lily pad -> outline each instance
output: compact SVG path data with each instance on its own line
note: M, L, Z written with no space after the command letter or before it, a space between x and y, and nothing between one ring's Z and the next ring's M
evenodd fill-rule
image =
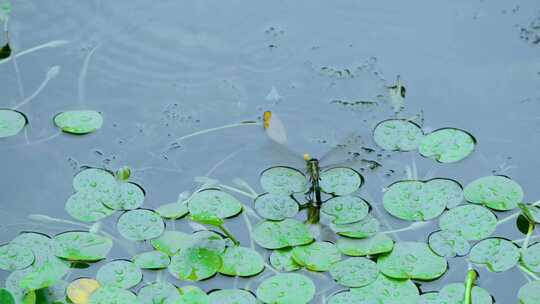
M224 220L220 217L212 213L206 212L201 212L203 213L192 214L190 217L191 220L198 223L202 224L211 225L216 227L220 227L224 224Z
M222 236L217 233L213 231L203 230L193 233L190 240L188 244L186 244L186 248L203 248L214 252L220 256L225 250L226 243Z
M302 266L295 262L292 256L292 252L293 248L284 248L280 249L274 250L270 256L270 263L272 267L279 271L284 272L288 272L297 270L301 268Z
M242 204L233 196L220 190L212 189L208 189L195 193L188 202L188 206L189 212L193 215L208 213L216 216L220 218L227 218L232 217L238 214L242 211Z
M250 292L240 289L222 289L224 290L219 290L209 293L210 304L258 304L257 299Z
M54 124L64 132L79 135L91 133L101 128L103 121L102 115L95 111L87 110L78 110L74 111L68 111L57 114L54 118Z
M210 304L210 300L207 294L197 286L184 286L178 289L178 290L180 294L180 302L178 303L185 304ZM165 303L168 304L170 303Z
M324 171L320 174L320 184L321 190L329 194L336 195L338 196L351 194L359 189L363 183L364 180L361 174L354 170L350 168L344 167L334 167L336 168L331 168Z
M522 286L519 290L518 294L519 304L535 304L540 303L540 281L536 280L538 281L533 281L526 284Z
M261 255L253 249L245 247L233 246L226 249L222 256L223 263L219 271L221 273L226 275L235 276L247 277L256 275L264 270L264 261Z
M464 190L465 197L470 203L480 204L492 209L502 211L514 209L522 202L524 194L520 185L514 181L504 176L488 176L477 179L466 186Z
M525 267L531 271L536 273L540 273L540 243L536 243L529 246L523 251L522 252L521 257L521 261L524 267Z
M411 151L417 149L420 142L424 135L420 126L411 121L402 119L388 119L377 124L373 132L373 137L376 144L385 150L394 151Z
M462 304L465 293L465 284L461 283L453 283L445 286L440 290L439 295L439 302L435 303ZM477 304L491 304L493 303L491 295L487 291L482 288L477 286L473 286L471 291L472 299L472 303Z
M20 281L20 287L27 290L36 290L52 286L61 281L64 276L69 272L69 263L52 256L48 256L40 261L36 260L32 266L23 270L24 274Z
M315 286L311 279L301 274L289 273L284 274L279 274L267 279L260 284L256 291L257 298L266 303L285 304L289 304L293 303L298 304L305 304L310 302L313 298L315 294Z
M445 178L435 178L428 181L429 186L430 190L436 194L439 198L445 200L447 208L453 208L459 205L463 202L464 196L463 192L463 188L461 184L454 180Z
M104 265L97 271L96 278L102 286L122 288L123 289L128 289L133 287L140 283L143 277L142 273L138 267L133 263L129 261L121 260L117 260L108 263Z
M275 194L286 195L303 192L307 190L308 181L305 175L297 169L282 166L278 166L267 169L261 173L260 182L263 189L267 192Z
M422 138L420 142L419 149L420 154L428 158L432 158L441 163L451 163L459 161L465 158L472 153L476 145L476 140L472 135L465 131L453 128L444 128L436 130Z
M54 244L51 238L44 234L33 232L23 232L14 238L9 244L16 244L31 250L35 258L34 260L34 264L40 264L48 260L52 257L54 257Z
M83 190L77 192L70 197L66 203L65 208L68 213L71 216L76 219L83 222L95 222L112 215L115 211L102 204L102 201L107 198L105 194L91 190Z
M350 292L354 293L356 298L361 301L354 303L374 303L397 304L417 304L419 297L419 291L415 284L410 280L398 280L389 278L382 274L380 274L372 284L359 288L352 288Z
M159 237L164 231L165 226L161 217L156 213L150 210L142 209L138 209L136 210L128 211L121 215L118 221L117 228L120 234L125 238L132 241L140 241L153 239Z
M0 289L0 303L5 304L16 304L15 299L11 293L6 289L2 289L4 288Z
M340 196L331 199L327 201L322 205L321 212L331 217L334 224L349 224L361 221L363 219L368 215L370 207L368 203L362 199L358 197L352 196Z
M522 213L526 215L528 219L529 220L536 223L540 223L540 208L536 206L526 204L522 203L519 203L518 206L522 211Z
M490 271L497 272L502 272L508 270L513 267L518 263L520 257L520 253L517 246L513 243L507 240L500 238L489 238L479 242L473 246L469 256L472 263L485 265Z
M170 219L174 220L179 219L185 216L189 213L188 205L186 201L180 201L182 202L177 202L163 205L158 208L155 210L159 215L165 219Z
M307 245L295 247L292 252L292 257L295 262L311 271L328 271L333 264L341 260L342 257L340 252L334 244L329 242L314 242Z
M120 182L117 186L115 194L109 199L103 201L103 204L108 207L115 210L131 210L139 208L143 203L145 196L144 192L141 187L133 183L127 182Z
M79 172L73 179L73 186L76 191L87 190L94 190L108 194L113 194L117 186L117 182L113 174L105 170L96 168L89 168Z
M178 231L174 231L166 230L162 235L157 238L151 240L150 242L153 248L166 254L170 256L175 255L182 247L187 247L191 240L192 236L186 233Z
M107 304L130 303L137 303L137 299L136 295L129 291L117 287L111 286L103 286L98 289L90 296L90 300L89 304Z
M455 231L445 230L442 230L431 233L428 239L429 247L437 254L443 257L448 257L464 256L468 254L471 247L469 243L462 235Z
M400 242L395 244L394 249L390 253L379 257L377 263L381 272L389 277L397 279L407 279L432 280L440 277L447 271L447 263L446 259L437 255L430 250L427 244L418 242Z
M347 287L362 287L373 283L379 275L379 270L376 263L366 258L360 257L353 258L349 258L338 262L332 265L330 269L330 273L332 277L337 283Z
M271 220L281 220L293 217L298 213L299 209L298 203L290 196L271 194L272 193L268 193L258 196L255 200L255 209L259 215L266 219Z
M178 303L180 300L180 294L178 290L175 286L168 282L154 282L143 287L138 293L137 298L140 304L153 304L160 303L167 304Z
M390 237L385 234L377 234L369 238L360 239L344 238L342 237L338 239L336 244L339 251L344 254L350 256L370 256L389 252L393 249L394 245L394 241Z
M365 300L365 298L364 297L355 293L351 291L342 291L331 296L328 301L327 304L348 304L367 303L371 304L372 303L383 303L381 302L375 302L375 299L370 302L361 302ZM388 302L383 302L386 303Z
M133 262L141 269L151 269L153 270L158 269L162 269L167 268L170 263L170 257L166 254L160 251L147 251L149 252L144 252L136 255L132 258Z
M263 221L255 226L253 232L253 239L262 247L269 249L278 249L293 246L303 245L312 242L313 236L305 224L293 219L287 219L278 222L268 221Z
M26 117L20 112L14 110L8 109L0 109L0 138L10 137L16 135L24 128L27 123Z
M93 233L81 231L75 231L71 232L65 232L54 237L55 255L61 258L73 261L89 261L87 262L97 261L106 258L113 245L112 239Z
M494 214L487 208L477 205L462 205L447 211L439 218L439 227L443 230L453 231L456 232L462 236L467 240L479 240L487 237L495 231L497 224L497 220Z
M88 304L90 300L90 297L100 286L99 282L96 280L88 278L80 278L70 282L66 290L67 297L72 303L77 304Z
M379 232L380 224L378 220L370 215L365 217L365 218L358 222L350 224L343 224L339 225L331 223L330 228L339 235L344 236L351 238L355 238L360 239L370 237L374 235Z
M168 268L170 273L177 278L188 281L200 281L211 277L217 273L222 266L222 258L216 253L204 248L188 248L182 250L171 258L171 263Z
M16 243L9 243L0 246L0 269L8 271L11 271L23 269L29 266L34 262L35 258L32 250Z

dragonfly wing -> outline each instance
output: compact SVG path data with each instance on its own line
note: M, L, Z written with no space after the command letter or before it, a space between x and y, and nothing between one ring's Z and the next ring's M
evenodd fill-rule
M282 121L278 117L275 113L268 111L264 112L264 125L266 133L270 139L284 146L287 142L287 138L286 129Z

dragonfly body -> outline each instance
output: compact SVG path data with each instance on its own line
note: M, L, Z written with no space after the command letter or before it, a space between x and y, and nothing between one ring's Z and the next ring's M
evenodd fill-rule
M318 159L309 157L309 154L305 154L304 159L306 162L307 172L310 177L310 182L311 180L312 187L311 191L315 194L315 202L318 207L322 205L321 192L319 184L320 178L320 167Z

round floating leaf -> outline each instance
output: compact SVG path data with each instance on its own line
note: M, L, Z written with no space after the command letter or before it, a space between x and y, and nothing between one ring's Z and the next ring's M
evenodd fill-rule
M260 254L251 248L236 246L226 248L222 256L223 264L219 272L226 275L247 277L256 275L264 270L264 261Z
M269 249L278 249L293 246L297 246L307 244L313 240L313 236L305 224L293 219L287 219L278 222L268 221L262 222L256 225L253 231L253 237L259 246Z
M97 271L96 278L102 286L111 286L120 288L124 289L128 289L133 287L141 282L142 278L142 273L138 267L133 263L129 261L121 260L117 260L108 263L104 265Z
M206 279L216 274L222 265L222 259L216 252L203 248L187 248L174 255L171 260L171 263L168 268L170 273L177 278L188 281L198 281Z
M208 213L216 216L220 218L226 218L234 216L238 214L242 211L242 205L236 198L229 194L219 190L213 189L208 189L195 193L188 202L189 212L193 215Z
M447 267L447 263L446 259L433 253L425 243L415 242L401 242L395 244L394 249L388 254L379 257L377 263L381 272L389 277L397 279L409 279L430 280L438 278L446 272Z
M108 208L101 203L107 197L103 193L92 190L83 190L77 192L70 197L67 202L65 208L68 213L75 219L85 222L95 222L100 220L113 214L114 210Z
M333 264L341 260L341 254L333 243L327 242L315 242L310 244L293 248L292 257L297 264L305 267L309 270L314 271L328 271Z
M540 303L540 281L536 280L538 281L533 281L526 284L520 288L518 294L518 298L520 302L520 304L536 304Z
M13 239L9 244L16 244L31 250L35 258L34 260L34 264L41 264L46 261L47 261L52 257L54 257L54 244L51 238L44 234L32 232L23 232Z
M298 213L299 209L298 203L294 199L289 196L268 193L258 196L255 200L255 210L264 218L270 220L281 220L293 217Z
M73 281L67 286L66 292L68 299L75 304L88 304L90 300L90 297L100 286L99 282L96 280L88 278L81 278Z
M226 243L222 236L215 232L207 230L202 230L204 231L199 231L192 234L190 241L186 244L186 248L203 248L214 252L219 255L223 253L225 249Z
M514 181L504 176L486 176L478 179L465 186L464 193L466 200L472 203L483 205L492 209L504 211L514 209L522 202L524 194L521 186Z
M0 138L3 138L13 136L19 133L24 127L27 123L26 117L21 113L17 111L8 109L0 109Z
M73 182L73 186L76 191L87 190L94 190L108 194L113 194L117 186L117 183L114 175L109 172L108 171L96 168L90 168L81 171L74 177Z
M194 286L184 286L178 289L180 293L180 302L178 303L187 304L210 304L210 301L208 295L198 287ZM170 303L165 303L168 304Z
M383 200L384 207L389 213L398 218L411 221L425 221L430 220L440 215L445 209L447 204L450 200L441 189L443 185L436 180L424 182L420 181L407 180L397 182L389 186L388 190L384 193Z
M267 279L260 284L256 291L257 298L266 303L285 304L289 304L293 303L298 304L305 304L310 302L313 298L315 294L315 286L311 279L301 274L289 273L285 274L279 274Z
M536 243L529 246L522 252L521 259L523 266L524 266L531 271L536 273L540 273L540 243Z
M191 239L191 235L178 231L165 231L162 235L155 239L152 239L150 242L153 248L166 254L171 256L177 253L181 248L185 248L190 243Z
M180 294L178 290L175 286L168 282L155 282L150 284L143 287L138 293L137 298L140 304L152 304L161 303L165 304L180 303Z
M11 293L6 289L2 289L4 288L0 289L0 303L5 304L16 304L15 299Z
M211 213L205 212L201 212L203 213L199 213L191 215L190 219L198 223L210 225L218 227L224 224L224 220L216 215Z
M166 254L160 251L148 251L150 252L145 252L135 255L132 259L136 266L142 269L162 269L167 268L170 263L170 257Z
M185 216L189 213L188 205L185 201L183 202L178 202L167 204L161 206L155 210L159 215L165 219L170 219L174 220L179 219Z
M165 226L163 220L158 214L150 210L140 209L128 211L121 215L117 224L117 228L120 234L126 239L134 241L140 241L152 239L159 237L163 233Z
M238 289L222 289L224 290L219 290L209 293L210 304L258 304L257 299L249 292L244 290Z
M435 303L461 304L463 301L465 294L465 284L461 283L453 283L445 286L440 290L439 295L439 302ZM471 292L472 296L472 303L477 304L491 304L493 303L491 295L487 291L482 288L474 285Z
M363 183L363 178L361 174L354 170L350 168L344 167L337 167L328 169L322 172L320 176L320 184L321 190L329 194L338 195L347 195L352 193L356 191L360 188Z
M503 272L515 266L518 262L520 257L520 253L517 246L513 243L507 240L500 238L491 238L480 241L472 247L469 257L471 261L476 264L484 264L490 271L497 272Z
M444 128L435 131L423 137L420 142L419 149L420 154L426 157L435 159L437 161L443 163L450 163L460 161L472 153L476 145L476 141L472 135L463 130L452 128Z
M428 181L430 191L436 195L441 199L446 201L446 208L453 208L459 205L463 202L464 197L462 185L456 181L451 179L441 178L436 178Z
M379 270L376 263L366 258L360 257L353 258L350 258L336 263L331 266L330 271L332 278L340 284L347 287L362 287L370 284L376 280L379 274Z
M272 267L279 271L286 272L297 270L301 268L301 266L293 260L292 256L292 252L293 248L286 248L282 249L274 250L270 256L270 263Z
M524 204L525 203L519 203L518 205L522 211L527 217L530 221L537 223L540 223L540 208L536 206Z
M330 228L339 235L344 236L351 238L355 238L360 239L370 237L374 235L379 231L380 225L379 221L375 218L369 215L362 220L356 223L338 225L331 223Z
M74 261L97 261L106 258L113 245L112 239L93 233L81 231L76 231L72 232L65 232L54 237L55 255L61 258Z
M418 304L440 304L439 298L440 300L439 293L437 292L429 292L427 293L423 293L420 297Z
M117 287L111 286L103 286L96 290L90 297L89 304L108 304L131 303L137 303L137 299L136 295L129 291Z
M424 137L423 132L420 126L411 121L402 119L388 119L377 124L373 132L373 137L376 144L385 150L396 151L409 151L417 149L421 139Z
M68 111L58 114L54 117L54 121L55 125L63 131L67 133L75 134L79 135L84 134L91 133L101 128L103 122L103 118L98 112L89 110L78 110L76 111Z
M349 224L361 221L363 219L368 215L370 207L368 203L362 199L358 197L352 196L338 196L327 201L322 205L321 212L331 217L334 224Z
M12 271L16 270L23 269L29 266L34 262L35 258L32 250L16 243L9 243L0 246L0 269L8 271Z
M419 297L419 291L415 284L410 280L397 280L389 278L382 274L380 274L372 284L359 288L352 288L351 291L359 301L353 303L368 303L417 304Z
M29 290L36 290L52 286L61 281L64 276L66 275L69 270L69 263L68 263L53 256L48 256L40 261L36 260L32 266L21 271L25 273L21 278L19 286L24 289Z
M288 167L278 166L264 170L261 175L260 180L262 188L267 192L275 194L288 195L303 192L307 189L307 181L306 177L303 173L296 169Z
M340 238L337 241L337 247L340 252L346 255L351 256L360 256L375 255L389 252L393 249L394 245L394 241L390 237L385 234L376 234L375 236L368 238L362 239Z
M116 192L112 198L103 201L103 204L112 209L117 210L132 210L140 207L143 203L145 196L144 192L137 184L126 182L128 183L118 183L116 190Z
M476 205L465 205L463 206L459 206L445 212L439 219L439 226L442 230L455 231L467 240L479 240L487 237L495 231L497 224L497 220L495 216L491 211L484 207Z
M372 300L372 302L361 302L365 300L365 298L358 294L350 291L345 291L337 293L331 296L328 301L327 304L347 304L368 303L380 303L374 301L376 300Z
M468 254L471 248L469 243L462 235L455 231L445 230L441 230L435 232L430 235L428 240L429 246L435 253L443 257L449 257L464 256Z

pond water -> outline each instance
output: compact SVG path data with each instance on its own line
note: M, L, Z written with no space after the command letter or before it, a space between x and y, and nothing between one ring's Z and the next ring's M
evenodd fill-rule
M382 230L400 229L411 223L390 216L382 206L383 188L401 179L442 177L457 180L464 186L481 177L496 174L509 176L523 187L525 203L540 200L538 149L540 145L540 2L533 0L511 1L419 1L415 3L339 1L151 1L118 1L14 0L8 25L11 47L17 60L0 60L0 108L11 108L30 97L34 97L18 109L27 116L29 123L18 135L0 139L0 243L7 243L22 231L36 231L52 235L82 228L64 223L41 223L27 219L31 213L72 220L63 207L73 192L72 179L85 166L115 170L125 165L132 168L131 180L145 189L144 208L154 209L176 200L180 193L197 189L196 177L208 176L231 186L237 177L245 181L260 194L259 175L265 169L278 164L304 168L303 152L320 158L336 146L342 147L323 161L323 165L361 157L383 164L373 170L366 161L351 164L366 179L358 194L371 203L373 214L383 222ZM460 162L445 164L421 156L417 151L396 153L381 150L372 139L372 130L379 121L395 117L411 119L427 132L445 127L464 129L478 141L474 153ZM528 281L517 266L505 272L491 273L484 267L476 267L481 277L475 283L490 292L498 303L516 303L518 289ZM73 269L67 281L80 277L94 277L99 266L115 259L129 259L133 253L152 249L148 243L126 241L117 232L116 225L120 212L102 221L102 229L120 238L107 258L85 269ZM87 109L99 111L104 119L102 128L90 134L77 136L59 132L52 118L61 111ZM261 121L264 110L276 112L288 130L288 149L268 139L261 124L247 124L183 138L198 131L246 121ZM273 273L268 269L253 278L235 279L221 275L193 284L205 290L248 287L252 290ZM468 265L464 258L449 258L449 269L440 280L419 283L421 292L436 291L448 283L464 282ZM315 280L318 292L311 303L322 303L336 291L347 289L334 283L328 272L316 274L303 270L299 271ZM438 225L437 218L421 229L394 234L396 240L425 242ZM242 215L226 220L226 225L245 247L251 242ZM396 84L397 75L406 88L403 110L394 113L390 88ZM523 237L512 220L498 227L494 235L516 240ZM167 229L193 231L186 219L166 222ZM157 272L144 271L144 282L154 282ZM253 207L252 199L230 192L244 204ZM189 284L173 278L164 270L166 278L180 287ZM271 251L256 246L257 251L267 259ZM0 282L4 282L10 272L0 270ZM500 220L517 210L496 213ZM23 54L27 50L45 44L44 48Z

